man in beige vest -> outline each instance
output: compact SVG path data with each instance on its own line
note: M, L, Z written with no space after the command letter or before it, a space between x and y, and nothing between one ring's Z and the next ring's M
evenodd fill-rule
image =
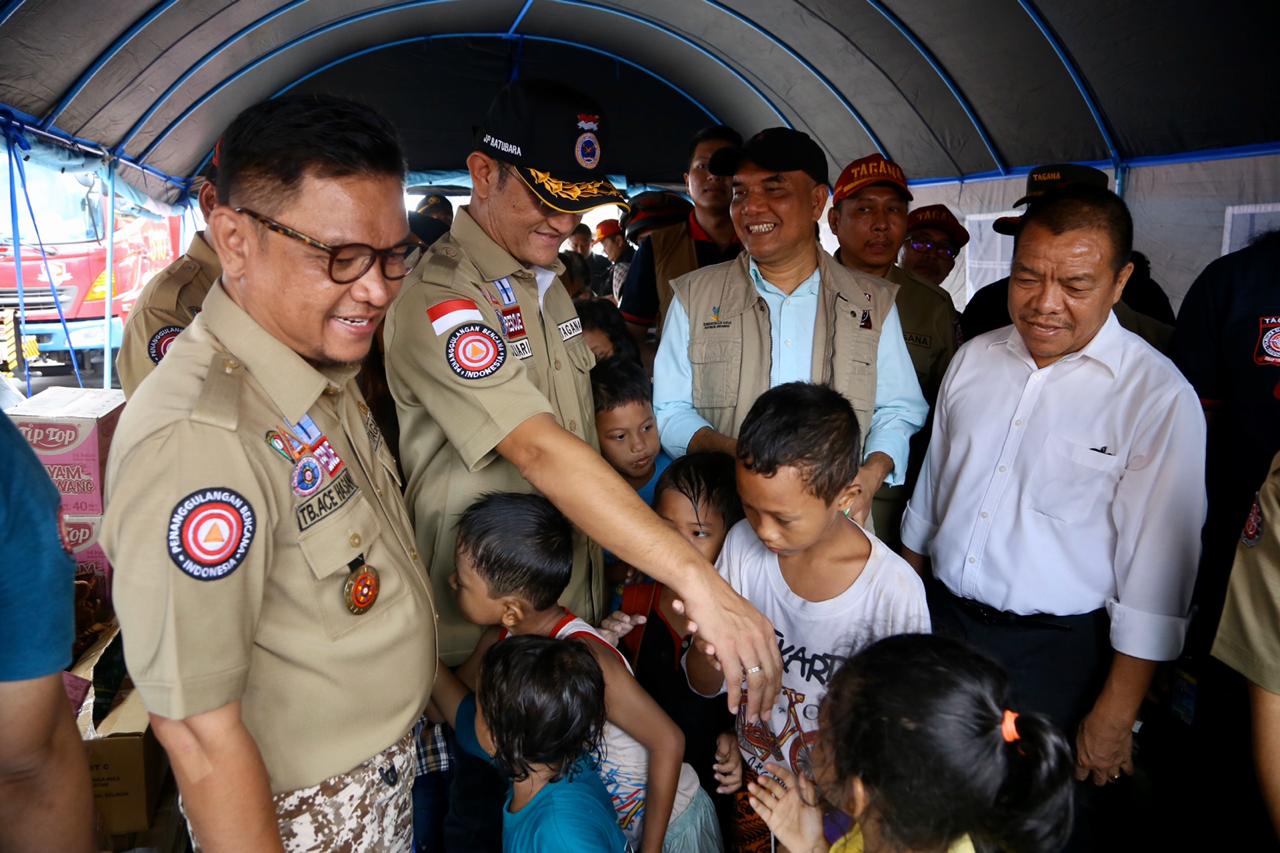
M604 617L604 588L598 549L589 547L588 536L629 563L678 590L704 638L714 644L735 684L749 675L753 714L769 706L779 687L781 665L770 624L722 580L711 565L651 511L598 453L589 372L596 361L582 334L581 321L557 276L563 271L556 252L587 210L623 200L606 178L601 154L608 151L607 122L594 102L572 89L544 81L523 79L504 88L490 105L467 161L473 185L471 203L458 209L450 234L435 243L386 316L387 377L400 414L402 459L419 550L429 562L439 615L439 646L445 663L461 663L482 633L462 616L449 589L458 516L480 495L493 491L542 492L578 527L573 573L561 603L591 622Z
M896 263L907 229L907 209L912 198L902 168L877 153L851 162L837 180L827 222L840 243L835 258L849 268L883 279L897 286L896 303L907 348L924 398L932 407L946 369L957 348L957 313L948 292L911 274ZM898 529L914 479L927 446L928 430L915 434L911 446L912 463L903 481L883 487L876 494L873 509L877 535L895 550L899 544Z
M619 307L633 336L643 349L648 346L652 356L652 345L646 343L647 330L657 325L660 331L672 294L670 283L680 276L700 268L733 259L741 250L729 213L729 182L709 172L708 165L712 156L721 149L741 146L742 138L734 129L721 125L702 129L690 142L687 169L684 174L685 186L695 206L685 221L654 231L638 248L621 291Z
M185 253L148 282L130 312L124 328L122 344L117 356L116 367L125 396L130 397L163 357L177 336L193 321L213 283L221 273L221 267L216 254L205 238L205 231L197 231ZM216 165L211 165L204 175L197 196L202 215L207 220L217 201L216 182Z
M712 158L709 169L732 180L731 219L746 250L735 260L702 269L677 279L655 365L655 407L662 443L672 456L703 450L735 451L737 430L754 400L768 388L794 380L828 383L852 401L864 439L863 463L858 476L864 498L852 514L865 523L872 496L884 482L899 484L907 467L909 439L925 421L927 410L907 352L894 303L894 284L844 268L821 251L814 232L827 200L827 161L819 146L804 133L776 127L756 134L744 147L723 149Z

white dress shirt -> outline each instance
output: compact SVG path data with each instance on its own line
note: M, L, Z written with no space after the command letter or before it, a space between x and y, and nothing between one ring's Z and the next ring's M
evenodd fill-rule
M1205 421L1196 394L1172 363L1135 335L1121 328L1113 314L1087 347L1039 370L1013 325L977 337L960 348L942 383L924 470L903 518L902 541L908 548L931 557L937 578L956 595L1017 614L1073 615L1107 607L1111 620L1111 644L1119 652L1150 660L1173 660L1181 650L1196 573L1205 508Z

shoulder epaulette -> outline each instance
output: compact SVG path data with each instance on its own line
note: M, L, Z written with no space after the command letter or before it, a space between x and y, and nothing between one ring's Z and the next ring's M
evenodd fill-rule
M239 412L239 396L245 373L244 368L237 359L226 353L214 353L198 399L191 415L191 420L231 431L237 429Z

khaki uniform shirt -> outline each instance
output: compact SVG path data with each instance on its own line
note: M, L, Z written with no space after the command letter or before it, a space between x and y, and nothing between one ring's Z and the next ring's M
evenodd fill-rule
M899 286L896 301L907 347L922 391L928 404L933 407L945 371L958 347L957 337L958 319L951 296L943 288L925 281L895 264L890 269L886 279Z
M147 283L128 316L123 333L122 345L117 356L116 368L125 396L130 397L163 357L178 334L194 320L215 280L222 274L218 256L204 238L203 232L196 232L186 253L156 275Z
M352 379L354 369L318 371L264 330L216 284L205 300L204 309L124 410L109 458L103 542L115 572L114 597L125 641L126 664L150 713L182 719L240 701L243 721L262 754L274 794L305 787L350 770L405 736L428 702L436 658L432 600L425 570L417 555L392 460ZM372 606L358 616L347 605L346 586L370 566L380 574L380 588ZM311 449L296 465L288 456L302 448L278 435L300 429Z
M436 242L404 285L384 324L388 384L396 401L401 431L401 460L408 479L407 493L419 549L427 558L440 619L440 653L447 664L458 663L471 652L484 629L465 621L448 586L454 567L455 526L460 514L484 493L495 491L531 492L533 487L494 448L527 418L549 412L563 428L597 448L589 372L596 361L582 335L577 312L554 270L530 271L489 238L463 207L457 212L450 233ZM593 623L605 614L600 552L576 531L572 579L560 602Z
M1212 654L1260 687L1272 693L1280 693L1280 453L1272 459L1269 476L1258 493L1237 547L1225 604Z

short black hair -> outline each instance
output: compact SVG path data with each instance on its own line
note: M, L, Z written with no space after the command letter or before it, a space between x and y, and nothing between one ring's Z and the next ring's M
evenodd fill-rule
M526 779L536 764L556 768L552 782L565 777L579 757L599 753L606 715L604 678L598 663L582 643L527 635L511 637L496 643L486 652L477 695L477 705L488 727L494 746L493 762L500 771L516 780Z
M687 149L686 164L691 165L698 146L706 141L723 141L736 148L741 148L745 142L739 132L726 125L719 124L709 126L699 130L691 139Z
M323 94L288 95L258 103L240 113L223 134L218 148L217 193L222 203L237 206L260 206L272 211L290 197L306 174L327 178L359 175L388 176L403 180L406 160L396 131L389 121L369 107L351 100Z
M1033 224L1047 229L1056 236L1070 231L1084 229L1096 229L1107 233L1112 247L1111 265L1117 273L1129 262L1133 244L1133 220L1127 205L1120 197L1107 188L1086 184L1075 183L1058 187L1032 199L1021 220L1014 244L1015 252L1028 227Z
M579 222L579 224L575 226L571 232L570 236L574 236L586 234L589 238L593 236L590 226L583 222Z
M585 258L576 251L568 250L558 253L558 258L567 270L562 278L570 278L579 283L581 290L585 291L589 290L590 282L590 268Z
M590 372L595 413L608 411L630 403L651 404L652 388L642 366L638 363L615 355L596 364Z
M464 511L457 524L457 550L468 557L495 597L517 595L539 611L553 607L569 583L573 562L572 528L566 518L542 495L492 491L482 496Z
M794 382L777 386L763 393L751 407L742 425L737 442L737 458L747 470L765 477L773 477L780 467L794 467L800 470L804 483L815 496L829 504L853 481L860 467L861 435L855 412L847 398L829 386L810 383Z
M734 458L726 453L713 451L692 453L681 457L672 462L660 477L655 487L653 501L655 505L662 494L669 490L674 490L688 499L695 506L705 504L720 515L727 529L743 518L744 514L736 488Z
M613 356L631 361L639 364L641 359L639 349L627 331L626 322L618 308L610 301L602 299L588 300L583 299L575 304L584 332L595 329L604 333L614 348Z
M938 635L902 634L877 641L854 655L833 675L823 702L822 739L829 745L836 783L843 790L856 777L869 790L872 814L894 849L937 849L968 833L977 850L1058 851L1066 842L1071 829L1074 761L1069 743L1046 716L1021 711L1012 722L1016 740L1005 739L1003 725L1010 700L1007 675L997 664L955 640Z

